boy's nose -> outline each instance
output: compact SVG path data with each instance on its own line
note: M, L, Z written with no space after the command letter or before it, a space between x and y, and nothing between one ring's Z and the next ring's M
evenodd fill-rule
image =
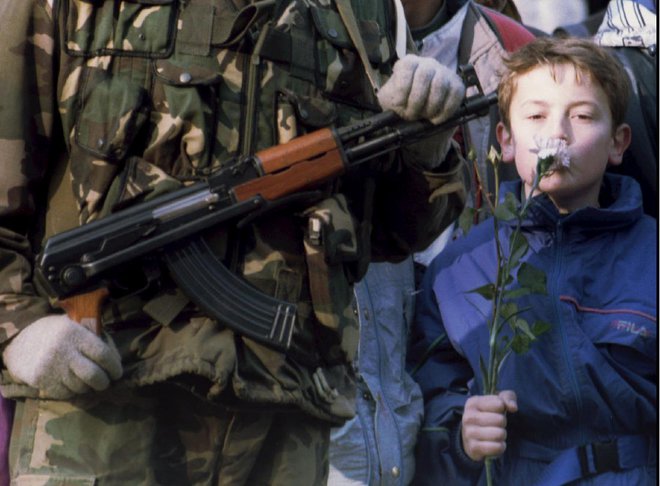
M549 137L553 138L562 139L568 142L570 134L570 123L566 117L554 117L550 119L549 134L548 132Z

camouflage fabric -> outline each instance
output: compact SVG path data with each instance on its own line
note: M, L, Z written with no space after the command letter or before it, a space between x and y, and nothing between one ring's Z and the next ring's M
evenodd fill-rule
M11 0L0 3L0 63L3 67L0 104L0 344L38 318L56 311L34 287L32 267L50 214L75 212L79 225L204 177L242 154L248 154L331 124L341 126L379 111L373 89L333 0L280 0L268 3L239 0ZM425 173L402 153L374 161L320 189L342 203L322 210L334 223L349 220L357 254L339 251L327 270L331 285L315 274L333 248L306 249L311 212L304 205L291 206L262 218L240 231L230 227L218 232L218 250L251 284L270 295L296 303L299 309L290 352L281 353L237 334L202 313L173 289L167 274L140 293L113 297L104 308L103 324L122 355L124 370L121 386L142 386L173 381L214 403L239 404L244 411L276 407L339 424L354 413L355 384L350 361L358 335L355 315L349 298L351 282L360 278L370 258L398 260L429 243L458 213L465 202L458 157L454 154L441 166L442 173ZM395 58L390 31L393 17L387 2L353 1L353 6L372 68L386 79ZM66 174L61 187L72 191L75 205L64 208L48 191L51 173ZM5 396L37 396L3 372L2 391ZM141 271L139 262L125 270L129 281ZM164 317L153 310L176 307L177 311ZM68 172L57 168L61 160L68 162Z
M317 485L324 484L328 473L327 457L324 453L329 441L328 430L315 419L297 414L268 412L244 413L219 408L177 387L163 385L138 389L114 388L100 394L85 396L71 402L48 400L27 400L18 402L15 424L17 431L11 443L10 460L16 478L12 484L19 486L74 485L116 486L153 484L179 486L190 485L291 485L296 484ZM98 447L99 438L103 438L102 445Z

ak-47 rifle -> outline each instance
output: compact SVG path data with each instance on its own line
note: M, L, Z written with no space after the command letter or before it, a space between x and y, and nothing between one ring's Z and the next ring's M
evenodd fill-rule
M163 258L174 280L184 293L203 310L237 332L281 350L289 348L296 315L296 306L264 294L225 267L210 248L201 232L214 226L232 224L284 199L338 177L355 166L373 158L485 114L496 101L496 94L484 95L473 68L465 65L461 71L466 86L477 86L478 94L466 98L455 116L442 124L434 125L427 121L404 122L392 112L384 112L343 128L324 128L258 152L213 174L206 180L112 214L98 220L48 238L37 260L36 275L49 294L56 298L72 319L100 334L100 311L103 300L108 294L106 279L113 269L155 253Z

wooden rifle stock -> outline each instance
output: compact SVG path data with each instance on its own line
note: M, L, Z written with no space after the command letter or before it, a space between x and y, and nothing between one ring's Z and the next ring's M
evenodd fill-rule
M346 168L343 151L335 133L332 129L324 128L293 140L288 143L271 147L256 153L255 161L265 175L234 186L232 192L237 201L245 201L255 196L259 195L268 201L274 201L283 197L335 178L343 173Z
M65 310L68 316L73 320L100 336L102 332L101 325L101 307L109 292L107 288L101 287L87 293L78 294L58 301L58 306Z
M267 148L256 153L261 165L262 169L265 174L270 174L278 172L300 162L311 159L318 155L332 150L338 147L338 143L336 135L332 129L328 128L323 128L294 139L286 143Z

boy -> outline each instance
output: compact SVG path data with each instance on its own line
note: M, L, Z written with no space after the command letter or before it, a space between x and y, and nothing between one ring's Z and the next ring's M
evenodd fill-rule
M469 291L494 281L496 265L493 225L486 221L442 252L428 269L418 302L413 346L408 355L421 361L416 376L425 398L425 428L437 432L421 435L417 450L420 483L474 484L484 479L484 459L492 457L495 484L562 484L573 481L583 484L655 484L657 348L656 220L643 215L639 186L632 178L604 173L608 164L618 165L630 140L630 129L623 121L629 89L626 73L612 57L588 40L540 38L517 51L507 61L508 72L499 85L501 119L497 131L504 162L515 162L521 181L505 183L500 193L512 192L518 198L534 197L522 229L531 247L524 259L547 274L548 295L528 295L517 300L528 323L540 319L552 325L525 354L512 354L501 368L498 395L483 396L479 357L487 359L489 302ZM570 162L542 179L537 194L531 194L538 138L565 140ZM514 226L502 222L500 240L506 242ZM419 358L432 348L427 360Z

